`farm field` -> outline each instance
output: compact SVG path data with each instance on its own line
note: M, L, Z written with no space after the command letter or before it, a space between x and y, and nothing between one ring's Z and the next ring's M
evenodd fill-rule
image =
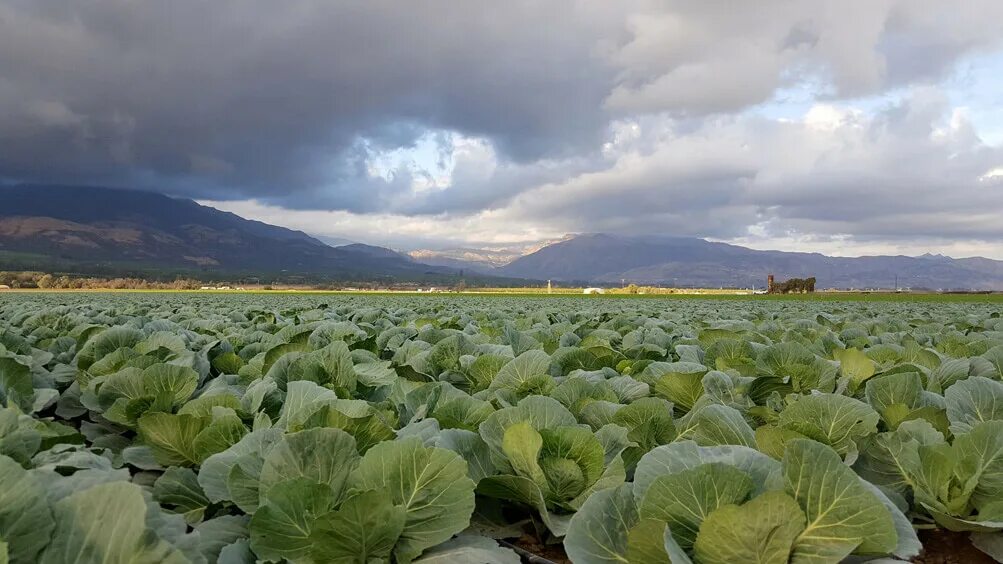
M1003 308L1000 296L660 297L257 293L105 293L9 292L0 297L0 562L350 562L501 563L564 561L579 563L820 563L845 561L1003 561Z

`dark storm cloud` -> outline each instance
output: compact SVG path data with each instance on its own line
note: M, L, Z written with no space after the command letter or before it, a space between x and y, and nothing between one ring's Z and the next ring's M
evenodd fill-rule
M997 46L1002 4L988 0L960 8L933 1L848 2L840 10L823 1L783 1L748 3L569 0L499 2L262 0L250 1L0 0L0 181L131 186L214 200L252 199L290 209L331 209L410 216L459 215L505 207L547 185L566 197L544 195L527 207L527 216L559 219L574 209L576 221L593 223L568 230L663 228L724 234L741 232L750 222L783 208L810 222L838 208L790 201L791 193L761 179L769 153L753 157L720 134L716 121L768 100L780 89L812 80L824 84L820 95L832 99L880 93L898 87L941 80L962 55ZM417 194L412 181L426 172L401 166L386 176L370 174L370 158L448 131L486 142L492 151L491 162L459 159L448 187ZM621 121L656 120L671 117L671 140L654 139L632 160L609 148ZM698 149L699 159L660 169L642 162L665 144ZM776 124L743 131L743 143L758 144ZM865 163L847 173L847 184L880 172ZM970 180L988 160L971 158L962 172ZM809 192L816 183L787 172ZM888 170L909 170L909 155L902 152L903 165ZM618 190L633 195L626 209ZM574 192L603 179L592 192ZM873 201L892 205L891 195ZM828 201L823 184L818 201Z
M93 2L0 1L0 177L30 181L131 184L207 197L263 197L303 206L328 203L367 211L401 187L368 185L358 167L362 137L372 149L407 147L431 127L489 138L503 157L518 162L577 153L599 144L606 121L601 108L613 72L598 58L593 44L604 24L599 13L578 14L572 1L484 3L476 2L135 2L100 0ZM376 193L369 202L360 195Z

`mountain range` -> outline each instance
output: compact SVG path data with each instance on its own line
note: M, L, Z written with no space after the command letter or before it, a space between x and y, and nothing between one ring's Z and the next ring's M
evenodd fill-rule
M778 281L794 277L816 277L818 288L880 288L905 287L935 289L984 289L1003 290L1003 262L979 257L956 259L939 255L899 256L832 257L816 253L765 251L689 237L655 236L624 236L605 234L586 234L550 245L501 267L493 271L504 276L612 284L629 283L697 287L765 287L768 274L774 274Z
M0 188L0 270L35 270L69 272L93 275L194 275L223 277L246 276L291 279L458 281L457 270L423 264L388 249L355 243L333 246L302 232L250 220L187 200L144 191L103 188L19 185Z
M362 280L376 282L456 283L462 279L474 285L526 285L548 280L564 283L611 285L626 283L688 287L764 287L768 273L780 280L793 277L816 277L818 288L856 288L1003 289L1003 262L984 258L952 258L938 255L900 256L831 257L816 253L765 251L696 238L659 235L629 236L598 233L569 236L534 249L455 249L401 253L386 248L321 237L244 218L193 202L150 192L123 189L20 185L0 187L0 270L30 270L116 276L128 275L165 277L177 275L215 278L255 277L313 282Z

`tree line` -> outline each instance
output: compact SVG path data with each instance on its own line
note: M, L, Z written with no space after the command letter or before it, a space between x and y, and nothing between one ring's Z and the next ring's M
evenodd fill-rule
M14 272L0 271L0 286L6 286L13 289L153 289L180 290L197 289L203 284L197 280L187 279L179 279L166 282L154 281L136 278L121 278L75 277L36 272Z
M815 292L816 277L810 277L805 279L797 278L792 278L782 282L774 283L769 293L781 294L798 293L811 293Z

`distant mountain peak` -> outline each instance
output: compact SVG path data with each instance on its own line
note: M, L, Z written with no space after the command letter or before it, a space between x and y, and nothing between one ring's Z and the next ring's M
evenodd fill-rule
M1003 262L980 258L960 259L930 254L919 257L896 256L832 257L821 254L755 250L735 245L682 236L659 234L641 236L598 233L585 233L550 245L518 259L499 269L500 274L527 278L596 283L619 284L624 281L642 284L701 287L763 287L769 273L780 279L816 276L819 288L867 288L920 287L938 289L1003 289Z

